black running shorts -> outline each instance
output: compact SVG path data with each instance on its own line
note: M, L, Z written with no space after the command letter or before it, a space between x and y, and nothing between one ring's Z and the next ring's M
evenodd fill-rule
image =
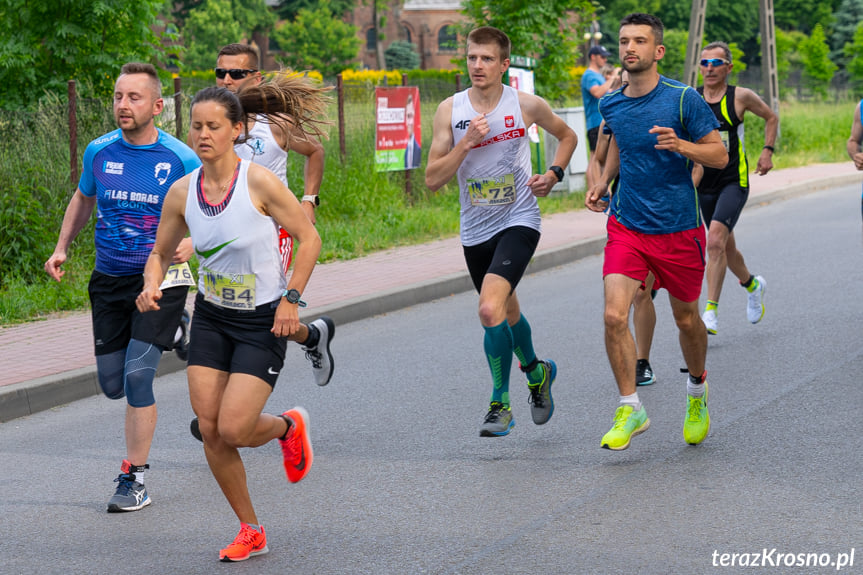
M160 346L163 350L172 348L176 332L179 325L185 305L188 292L188 286L179 286L164 290L162 299L158 303L161 309L144 313L138 311L135 302L143 287L143 275L125 276L112 276L93 270L88 288L91 305L95 355L102 355L115 352L126 348L131 338Z
M748 199L749 188L740 188L739 184L732 183L726 185L717 191L699 191L698 196L703 218L707 226L714 220L723 224L732 232Z
M222 308L204 300L200 292L195 299L195 310L191 327L188 366L197 365L229 373L241 373L254 376L274 387L283 365L288 338L278 338L270 331L273 326L275 313L280 300L257 306L255 310L243 311Z
M508 280L511 285L511 291L515 289L523 275L536 249L541 234L534 229L522 226L516 226L502 231L483 243L473 246L463 246L465 260L475 288L480 293L484 276L490 273L498 275Z

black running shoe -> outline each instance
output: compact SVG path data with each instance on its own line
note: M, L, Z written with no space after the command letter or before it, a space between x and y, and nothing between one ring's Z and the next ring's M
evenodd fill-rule
M642 359L638 359L636 367L636 386L645 386L650 385L656 382L656 378L653 372L648 360Z

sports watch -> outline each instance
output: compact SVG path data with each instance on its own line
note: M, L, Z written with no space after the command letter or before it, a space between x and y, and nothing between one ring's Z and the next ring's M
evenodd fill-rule
M283 291L282 297L285 297L288 303L293 304L297 304L301 307L305 307L307 303L300 299L301 295L299 291L295 289L291 289Z
M308 195L308 194L303 196L301 202L310 202L316 207L320 205L319 195Z
M553 165L548 168L548 169L554 173L557 178L558 182L562 181L564 177L564 170L559 166Z

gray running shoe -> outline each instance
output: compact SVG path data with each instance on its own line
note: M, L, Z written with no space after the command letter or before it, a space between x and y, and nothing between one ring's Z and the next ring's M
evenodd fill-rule
M110 513L117 512L126 512L139 510L151 503L145 487L142 483L137 482L134 474L129 473L127 474L121 474L114 481L118 483L115 493L108 503L107 511Z
M174 350L179 359L186 361L188 360L189 340L190 315L188 311L184 309L182 315L178 330L177 336L173 345Z
M557 368L555 363L551 359L538 362L543 365L544 375L542 382L535 384L528 384L530 394L528 400L531 406L531 415L535 424L540 425L545 424L552 416L554 409L554 405L551 393L551 387L556 377Z
M498 437L507 435L515 425L510 408L498 402L492 402L490 406L480 430L480 437Z
M324 386L328 384L332 376L334 368L333 358L330 349L330 343L334 336L335 330L335 326L333 320L325 315L320 318L310 323L317 328L319 335L319 339L317 345L311 348L303 347L306 353L306 358L310 360L312 364L313 371L317 385Z
M656 378L654 372L653 372L648 360L644 359L638 359L636 367L636 386L644 386L651 385L656 382Z

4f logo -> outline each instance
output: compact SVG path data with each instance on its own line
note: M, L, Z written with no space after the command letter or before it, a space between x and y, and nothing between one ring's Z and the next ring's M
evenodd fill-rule
M514 126L514 116L505 116L505 127L508 128L513 128Z
M470 121L471 120L461 120L455 124L455 128L461 130L465 130L469 127Z

